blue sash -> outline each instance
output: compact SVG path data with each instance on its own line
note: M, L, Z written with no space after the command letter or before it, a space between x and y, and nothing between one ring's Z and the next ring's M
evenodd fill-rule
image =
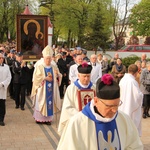
M47 116L52 116L53 114L53 81L49 82L50 81L46 81L46 98L47 112ZM51 74L52 76L52 78L53 76L54 78L53 73L52 67L50 68L43 68L45 69L45 73L47 77L47 74Z

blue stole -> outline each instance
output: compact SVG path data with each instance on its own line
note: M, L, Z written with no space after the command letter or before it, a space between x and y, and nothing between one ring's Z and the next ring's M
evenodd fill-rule
M91 88L93 84L91 81L89 85L87 88L82 87L78 82L79 79L77 79L74 83L76 87L77 85L78 89L91 89Z
M92 112L91 113L90 106L91 102L90 102L83 108L82 113L90 119L95 122L96 131L98 147L98 150L108 150L112 149L117 150L121 150L121 147L120 140L117 127L116 120L117 114L116 116L112 121L108 122L104 122L97 120L96 119Z
M46 98L47 112L47 116L52 116L53 114L53 81L49 82L50 81L46 81ZM44 68L45 70L45 75L47 76L48 73L51 73L52 77L54 77L53 74L53 72L52 67L50 68Z

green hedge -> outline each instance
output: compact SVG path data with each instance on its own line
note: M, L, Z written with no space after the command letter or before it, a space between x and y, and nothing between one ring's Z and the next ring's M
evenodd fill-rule
M126 57L122 59L123 66L124 64L126 67L127 69L130 64L134 64L137 60L140 60L140 57L139 57L133 56L135 57Z
M122 59L123 66L124 64L126 67L127 69L130 64L134 64L136 61L142 59L139 57L136 56L132 57L126 57ZM146 59L149 61L150 61L150 58Z

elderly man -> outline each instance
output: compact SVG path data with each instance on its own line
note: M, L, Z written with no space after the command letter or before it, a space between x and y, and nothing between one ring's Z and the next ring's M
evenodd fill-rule
M118 111L118 108L122 103L120 99L120 89L118 84L114 81L112 76L106 73L102 78L97 81L96 86L96 97L92 98L94 99L86 105L83 110L71 118L68 122L65 128L58 145L57 150L94 150L103 150L107 149L108 150L112 149L121 150L143 150L143 146L140 139L136 128L130 117L123 113Z
M4 59L4 56L1 52L0 55L0 75L1 73L0 82L0 126L5 126L4 119L6 111L6 107L5 103L7 94L7 89L9 84L11 80L11 75L10 71L9 66L3 63Z
M78 54L77 56L76 54L75 63L74 65L71 65L69 72L69 79L71 82L71 83L75 82L78 78L78 72L77 68L81 63L82 65L83 59L83 58L81 54Z
M66 91L64 98L60 120L58 128L58 132L61 136L61 134L64 128L66 123L71 117L79 112L78 102L77 91L81 89L94 89L95 91L95 88L90 80L90 75L92 68L92 66L87 64L85 61L83 64L78 66L78 79L73 83L69 85Z
M102 69L100 68L102 68L101 64L97 62L97 56L94 54L92 54L90 58L90 62L92 66L91 78L91 82L94 84L96 84L96 82L100 77L101 79L102 73Z
M118 57L119 59L119 54L117 53L115 53L114 58L111 59L109 66L109 70L111 71L114 64L115 65L116 64Z
M140 61L142 62L144 62L142 61L147 62L146 57L147 59L147 55L144 53L142 53Z
M33 76L34 80L33 81L33 85L32 89L31 98L33 102L34 112L33 116L36 121L36 123L45 123L50 125L53 118L54 111L53 108L55 108L55 105L60 111L61 105L61 101L60 99L58 86L60 85L62 76L59 71L57 67L52 65L51 62L52 57L53 53L51 48L50 46L46 46L43 51L42 54L43 52L44 61L39 63L35 68L34 74Z

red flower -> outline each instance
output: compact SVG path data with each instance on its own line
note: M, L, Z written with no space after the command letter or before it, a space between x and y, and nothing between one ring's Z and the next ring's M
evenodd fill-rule
M87 62L83 62L82 65L83 68L88 66Z
M104 84L108 85L112 84L113 80L113 76L109 74L104 74L101 79L101 82L102 80Z

